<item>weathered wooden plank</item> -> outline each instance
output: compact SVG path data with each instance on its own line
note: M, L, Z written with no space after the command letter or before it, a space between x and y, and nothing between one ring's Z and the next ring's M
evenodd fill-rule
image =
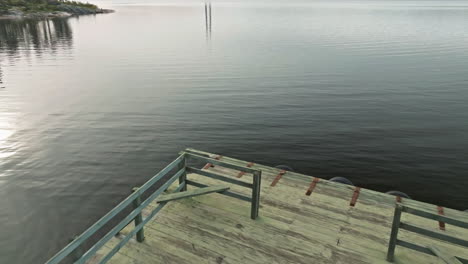
M234 239L222 236L222 230L207 230L198 223L196 224L184 221L184 218L165 218L168 216L161 216L158 221L152 223L148 228L159 230L170 230L170 232L178 237L183 238L197 245L203 245L217 252L221 252L229 257L245 261L237 263L276 263L281 262L286 263L289 259L278 256L276 250L270 248L270 251L266 251L260 248L253 247ZM297 260L296 254L293 253L289 255L295 260ZM300 261L297 263L304 263L306 262ZM212 224L210 228L215 228ZM175 225L179 226L178 229Z
M402 211L412 214L416 215L430 219L443 222L449 224L464 228L468 228L468 222L461 221L456 219L435 213L431 213L421 210L407 206L404 206Z
M229 196L234 198L249 202L251 202L252 199L249 197L238 194L233 192L227 191L224 192L220 194L224 195ZM186 183L189 185L195 186L201 188L208 187L208 185L202 184L194 181L188 180L186 180Z
M299 236L303 235L305 241L310 241L317 245L328 245L328 247L332 247L337 242L336 237L329 239L330 237L329 235L325 236L319 236L319 233L315 232L315 228L311 227L304 226L304 227L299 228L297 233L293 233ZM265 227L265 220L269 220L263 216L258 219L262 221L260 226L254 226L254 229L258 230L258 237L261 237L255 239L261 239L262 236L266 236L262 234L272 233L277 234L279 233L280 237L286 235L280 231L282 230L265 230L261 227ZM211 214L209 212L199 211L200 205L194 205L195 201L190 201L190 205L188 208L194 207L194 209L192 213L187 215L191 215L196 212L200 212L200 218L204 217L211 222L220 222L224 223L225 219L221 219L217 218L215 219L210 217ZM370 263L377 263L380 261L384 261L385 257L384 256L385 249L386 247L382 245L382 249L380 254L372 254L373 256L377 256L380 258L374 258L374 262L370 260ZM365 246L361 247L358 247L353 243L350 247L341 249L351 252L357 252L361 251L359 249L363 250L367 250ZM253 221L254 222L247 221L248 223L242 222L243 228L249 235L251 231L248 229L249 223L255 224L257 222ZM189 209L184 209L176 208L175 213L180 215L178 216L182 218L184 217L183 211ZM284 238L271 238L265 237L270 240L284 241ZM341 238L337 249L341 248L344 239ZM433 263L424 259L424 257L418 257L425 263ZM304 250L308 250L309 246L305 246L304 242L302 242ZM206 206L207 209L211 210L215 209L211 206ZM362 254L364 258L369 258L368 254ZM220 215L232 215L225 212ZM245 221L246 217L242 216L240 219ZM292 229L289 229L288 234L294 234L291 233ZM319 237L321 237L321 239L317 241L313 241ZM184 204L189 201L183 200ZM234 222L232 222L231 226L234 226ZM320 249L320 246L315 246L319 249ZM200 198L208 198L206 197L197 197ZM190 219L191 223L194 220ZM288 225L284 224L286 228ZM298 246L296 244L296 251ZM226 207L230 207L227 204ZM195 210L197 207L199 210ZM216 210L222 210L221 208ZM230 223L227 220L226 223ZM294 225L290 225L288 226L295 226ZM415 260L414 256L412 259ZM325 241L326 239L329 243ZM312 229L312 232L309 230Z
M140 244L133 240L127 243L125 247L121 249L120 253L143 263L215 263L223 255L208 249L203 248L199 246L195 248L192 243L181 239L172 235L170 229L160 230L155 230L152 228L147 228L147 238L145 243ZM110 246L114 246L122 239L119 237L109 243Z
M162 210L167 203L161 203L149 213L144 220L143 220L131 230L128 232L127 236L122 239L117 245L113 247L109 253L105 256L102 259L99 263L104 264L108 262L131 238L136 234L142 230L144 225L148 223L160 210ZM105 238L114 231L111 231L102 239L91 248L86 254L91 254L95 248L98 248L100 241L101 243L104 239L109 240L111 239ZM157 195L157 191L151 195L146 201L153 201ZM175 190L175 192L180 192L185 185L182 182ZM84 255L80 260L75 263L76 264L80 262L85 260ZM168 188L164 185L158 190L166 189ZM176 174L173 181L181 175ZM165 184L170 186L171 179ZM137 237L137 241L142 242L138 236ZM117 228L116 226L113 230Z
M97 242L75 263L79 264L84 263L91 257L109 240L119 232L131 221L146 207L155 199L165 190L176 180L180 177L184 170L178 172L168 180L159 188L146 199L139 207L135 209L121 221ZM133 193L140 193L141 188ZM142 223L148 222L145 219ZM140 226L143 227L143 224Z
M350 210L343 206L329 209L329 205L335 204L336 198L330 196L314 194L311 198L305 201L309 201L314 208L323 207L321 211L313 210L317 212L304 218L304 222L311 218L323 218L323 216L329 216L329 222L332 223L336 221L335 219L344 219L342 230L356 234L355 228L362 227L362 229L358 229L361 235L372 237L379 233L374 232L381 229L382 235L380 235L382 241L390 232L390 221L392 216L391 211L393 208L386 207L380 208L378 204L372 207L367 205L363 207L358 203L354 209ZM271 196L287 201L283 209L276 212L277 218L283 217L288 210L295 207L295 203L283 194L291 192L286 189L279 190L278 194L269 192L268 189L262 188L262 194L263 192L261 203L263 206L271 202L267 199ZM290 212L299 215L299 218L303 218L300 215L307 211L304 207L299 207ZM332 224L325 223L322 228L326 228ZM322 197L329 197L321 203ZM433 223L428 223L426 226L430 227ZM262 209L262 213L264 211L270 209ZM359 239L357 243L361 242Z
M423 228L439 233L451 236L457 238L462 239L466 239L468 236L468 229L466 229L452 225L447 224L445 230L440 230L438 222L436 220L420 217L416 215L404 213L402 216L402 221L408 223L416 224L419 227Z
M394 261L394 255L396 244L398 237L398 233L400 225L401 216L402 210L402 206L398 204L395 208L391 232L389 244L387 255L387 259L390 263Z
M132 194L125 199L85 231L69 244L50 259L47 262L47 264L55 264L59 263L74 250L83 243L91 236L120 212L132 203L134 200L151 187L158 181L164 177L168 173L176 167L184 159L184 155L180 155L177 159L172 162L149 180L137 191Z
M194 190L177 193L168 194L160 197L155 200L159 203L163 202L167 202L181 199L193 197L207 194L214 193L223 192L229 190L230 188L229 186L221 185L219 186L214 186L199 188Z
M112 243L114 238L110 240L108 244L104 245L95 255L86 262L86 264L97 264L102 260L103 256L107 255L111 250ZM119 252L115 254L110 263L115 264L142 264L139 261L122 253L123 252ZM136 240L135 243L136 245Z
M381 228L383 230L380 236L382 241L386 242L386 239L382 239L390 232L389 224L384 230L380 226L380 222L375 219L371 218L364 225L361 223L364 216L366 212L362 212L362 216L360 216L352 223L344 223L343 227L340 227L345 231L349 230L351 231L353 226L356 228L356 224L359 226L363 226L363 229L359 229L359 233L353 232L353 234L360 238L364 236L372 237L368 233L374 233ZM333 219L330 219L328 224L326 221L322 226L318 227L321 230L325 229L333 223ZM348 211L343 208L336 208L343 212L348 213L354 214L360 211L355 209ZM277 217L281 217L285 215L287 208L276 212ZM356 243L363 243L363 239L352 239L353 244ZM374 240L373 242L369 243L368 242L369 246L378 248L377 245ZM389 211L385 214L390 218L385 222L389 223L391 218L391 212ZM317 217L305 217L303 222L312 220L310 219L315 219ZM386 246L379 246L380 250L385 253L386 250ZM263 215L268 208L268 207L265 207L261 210ZM295 213L299 215L303 212L295 212L291 212L292 216ZM320 213L319 218L324 218L322 217L327 214ZM350 239L344 238L340 241L351 241ZM375 207L374 212L382 209ZM269 196L268 192L267 194L263 194L263 197ZM371 221L377 221L373 225ZM351 225L351 229L347 227ZM378 236L377 233L373 236ZM385 258L382 253L382 258ZM263 201L263 207L265 204ZM302 211L299 208L298 211ZM346 217L346 215L343 216Z
M430 248L425 247L414 244L406 241L398 240L397 241L397 245L416 251L426 254L430 255L437 256ZM461 258L457 257L454 258L461 263L466 264L468 264L468 259ZM442 249L438 246L435 246L441 251L443 251L446 249ZM445 262L443 259L442 261L445 263Z
M386 204L390 203L392 208L394 207L394 202L395 197L387 194L367 189L361 190L372 196L373 200L381 200ZM270 177L272 177L271 180L277 175L279 170L275 168L255 163L251 168L262 170L263 175L266 180ZM446 216L453 216L460 219L468 220L468 213L457 210L446 208ZM414 200L404 199L409 204L415 205L416 207L420 209L424 208L429 210L433 210L434 205ZM306 175L294 172L288 172L288 176L289 176L291 180L307 181L311 181L311 176ZM217 154L202 151L191 148L187 148L186 151L200 155L204 155L208 157L215 157ZM323 183L331 186L337 189L342 189L353 188L350 186L346 185L328 181L324 179ZM229 157L223 157L223 162L229 162L235 164L244 164L247 162L245 161Z
M426 236L400 229L398 237L400 241L401 240L417 244L421 246L426 247L432 244L444 250L457 257L468 259L468 250L464 247L449 243L436 239L431 238ZM398 248L396 252L398 252Z
M144 220L132 230L127 234L127 236L122 239L99 263L101 264L105 264L133 237L138 231L142 229L144 225L150 221L152 217L158 213L164 206L166 204L162 203L157 207L150 213L145 220Z
M463 263L453 256L442 250L436 246L434 245L430 245L428 248L437 256L442 259L445 263L450 264L461 264Z
M304 221L312 221L309 219L320 219L324 217L330 216L324 224L326 229L326 222L334 222L341 219L342 223L345 224L349 218L349 208L348 201L336 205L336 207L332 204L337 201L334 197L330 197L330 199L325 200L321 203L317 198L323 196L315 193L312 197L306 196L294 189L284 186L278 186L278 192L268 192L268 187L262 188L262 194L260 204L264 210L270 210L270 206L278 208L273 213L277 215L287 215L289 212L293 218L304 216ZM375 222L374 218L367 219L365 214L362 214L354 221L359 225L363 223L367 224L366 221L370 221ZM351 211L352 215L355 215L361 211L357 210ZM205 180L205 182L211 183L210 180ZM380 225L380 221L375 224ZM381 209L375 208L376 211ZM203 181L203 179L197 179L198 180ZM238 191L242 191L239 187ZM370 230L369 233L374 232Z
M423 235L451 243L466 247L468 247L468 241L466 240L460 239L450 236L432 231L422 228L416 226L411 224L405 223L400 223L400 228L403 229Z
M409 207L416 208L419 210L426 211L432 213L437 212L437 206L432 204L426 203L419 201L407 199L403 199L402 205L409 206ZM461 211L445 207L444 208L444 214L446 217L456 219L464 222L468 222L468 213L466 212Z
M234 169L239 171L243 171L247 173L253 173L258 170L247 167L246 166L238 165L231 163L226 163L225 161L221 161L214 159L197 155L191 153L187 153L187 157L190 158L192 158L198 160L204 161L211 164L223 166L225 167Z
M205 170L201 170L191 167L187 167L187 172L192 173L196 173L196 174L215 179L245 187L250 188L254 187L252 183L248 183L235 179L230 178L225 176L219 175Z
M266 217L270 217L274 219L283 219L282 221L286 222L290 222L294 221L295 223L300 224L300 228L297 228L298 232L304 232L300 230L307 230L309 229L315 232L325 232L328 230L332 230L336 233L340 229L347 231L344 227L348 226L348 223L345 221L338 221L333 218L327 217L327 214L321 213L313 213L309 210L303 210L299 207L296 209L290 211L287 202L281 202L280 201L270 204L262 203L262 214ZM375 230L368 230L367 234L366 236L370 237ZM225 208L226 207L233 207L226 204ZM342 217L346 219L346 215ZM387 242L383 239L383 243ZM287 217L292 220L284 218ZM361 239L358 243L363 241ZM211 206L217 206L216 204ZM294 228L292 225L290 228ZM336 243L336 238L334 242ZM232 208L228 208L228 210Z
M326 222L322 222L321 224L314 225L310 224L316 221L316 218L303 218L305 219L303 223L295 221L293 220L294 224L286 223L286 228L290 224L288 228L290 233L294 228L298 234L302 234L306 237L317 237L328 229L331 224ZM323 234L322 238L326 239L331 244L336 244L337 240L336 233L340 230L340 226L337 226L333 232L335 233ZM279 215L278 213L274 214L270 214L265 212L266 207L264 207L261 218L262 223L270 217L273 219ZM231 210L234 206L231 204L225 202L227 201L221 201L222 206L219 206L220 209L226 209ZM368 243L363 246L363 250L364 249L368 248ZM356 248L356 244L353 242L352 248ZM197 200L205 198L203 197L198 197ZM212 199L206 199L204 200L212 201ZM234 208L234 212L238 213ZM362 242L362 240L358 240L358 242ZM382 249L386 247L382 245ZM211 203L210 206L214 206ZM332 222L332 219L328 220ZM297 228L294 227L297 226ZM381 258L384 259L384 257Z
M375 263L384 262L383 257L381 261L375 260L364 260L369 257L357 255L358 260L352 262L352 251L345 251L333 247L336 242L334 239L329 245L313 237L309 237L304 240L298 241L302 236L298 233L299 237L295 237L290 231L287 235L279 230L264 230L260 228L265 223L249 228L249 223L232 221L224 218L211 218L212 213L208 212L201 212L198 220L190 214L190 217L185 217L180 213L178 217L170 218L164 221L172 222L177 221L180 216L185 222L189 222L195 226L207 231L215 227L212 231L216 234L225 237L230 240L234 239L239 242L246 243L251 246L256 248L260 244L264 247L272 247L276 248L271 252L289 250L303 256L300 258L309 261L315 257L311 255L315 251L318 256L325 255L333 256L334 260L325 261L325 263ZM218 225L212 225L204 226L204 222L209 219L211 223L224 223L225 220L227 224L222 224L218 229ZM264 217L260 217L258 221L263 221ZM225 213L216 214L220 216L226 215ZM321 260L315 263L323 263ZM240 218L241 220L245 221L245 218ZM218 230L221 226L223 230ZM175 211L182 212L182 210ZM160 216L164 218L167 216Z
M314 236L307 236L307 233L301 232L295 232L290 229L287 233L283 233L284 228L288 228L288 225L273 221L263 216L259 218L260 223L253 221L247 221L244 216L240 216L208 205L199 204L195 206L191 200L189 205L185 206L186 201L183 203L178 203L174 209L173 213L165 215L171 219L170 221L176 221L180 218L202 227L203 223L210 219L210 223L221 223L214 226L224 229L220 234L228 238L236 237L234 239L250 244L261 244L272 245L278 250L288 250L297 254L312 257L310 254L331 255L334 250L336 255L347 255L351 260L352 251L346 252L336 246L336 239L329 236L321 236L314 233ZM183 212L192 208L196 208L189 214L184 214ZM326 238L327 242L320 238ZM336 229L335 233L335 237L338 232Z
M276 176L281 170L276 168L271 167L255 163L251 168L262 170L263 175L266 181L268 179L273 180ZM287 174L289 178L289 182L296 180L303 182L309 182L312 177L308 175L301 174L296 172L288 172ZM200 155L204 155L208 157L214 157L218 155L189 148L185 151ZM333 186L334 188L343 189L353 188L347 185L337 183L324 180L326 184ZM235 164L245 164L246 161L228 157L223 157L223 161ZM390 195L369 190L367 190L373 192L377 195L375 196L391 197ZM217 168L210 168L210 170L215 169L219 169ZM236 174L236 170L231 173Z
M395 197L368 190L362 188L355 207L348 206L355 187L320 179L310 196L305 195L313 178L297 173L287 172L274 188L264 183L259 188L260 197L259 202L260 214L256 221L250 221L249 205L240 200L221 195L202 195L187 199L173 200L145 226L146 239L144 243L135 243L133 239L114 257L118 259L122 254L143 264L152 263L340 263L344 264L371 263L386 263L385 256L387 252L395 201ZM227 157L213 161L216 166L202 171L238 181L243 185L251 184L255 172L239 178L239 171L245 167L248 162ZM468 256L466 249L401 229L397 237L405 241L417 241L424 245L433 244L445 252L454 256ZM423 263L440 264L443 262L432 254L401 246L397 248L395 262L400 263ZM435 232L440 233L434 220L404 213L401 218L403 222ZM218 180L191 173L189 176L187 192L197 191L190 183L202 187L215 185ZM249 168L257 171L262 170L262 181L271 183L280 170L255 163ZM436 206L403 199L402 204L416 207L425 213L436 214ZM451 225L441 234L463 239L468 233L461 228ZM231 193L244 197L252 197L252 190L236 185L228 185ZM193 150L195 155L203 156L207 162L211 162L216 155L210 153ZM465 221L457 217L458 213L447 208L445 217ZM159 205L154 201L143 211L143 215L147 215ZM112 239L106 246L119 244L119 240ZM121 231L124 235L132 231L130 226ZM223 168L225 162L233 163ZM405 243L397 239L396 244Z
M353 193L353 187L324 180L320 182L318 192L332 196L336 199L343 199L348 205ZM381 199L369 194L368 190L362 189L360 194L358 206L363 207L368 205L373 206L379 203L379 207L393 208L395 203L394 201L394 197L387 195L380 197L384 197L387 204L382 205ZM294 192L298 192L304 195L309 185L310 177L306 181L302 179L298 179L294 177L287 177L279 184L274 187L275 188L282 186L292 187ZM224 168L220 166L217 166L208 170L211 171L234 177L238 171ZM276 176L273 174L268 172L262 171L262 176L265 182L269 182ZM281 192L278 191L262 188L269 192ZM264 185L269 187L268 184ZM301 193L301 189L304 191Z
M359 218L354 217L350 218L350 224L362 226L360 218L364 217L369 221L377 223L382 223L384 220L386 225L391 218L390 210L393 210L395 202L395 197L384 195L384 205L378 198L375 202L370 194L368 195L367 190L362 190L359 203L356 206L357 211L352 210L347 213L352 214L361 211L368 214L359 215ZM333 195L333 197L330 196L330 202L326 203L319 203L313 206L321 206L321 204L328 204L335 201L341 196L329 186L324 188L322 184L319 188L319 194ZM460 232L451 226L450 227L447 232L455 236L461 236L460 234L466 234L466 232ZM273 191L263 188L262 189L262 200L270 194ZM316 196L310 201L314 201L318 199L322 199L321 196ZM282 194L289 191L285 190L278 191L278 193ZM434 224L429 222L424 226L430 227ZM346 212L346 209L340 208L336 208L340 211ZM375 226L369 226L369 230L374 230ZM365 195L368 196L365 200L360 199ZM365 226L369 224L369 222L364 222ZM221 169L217 165L216 170ZM284 185L278 185L275 189L279 186L286 186ZM345 198L342 200L348 202ZM324 189L326 193L322 193ZM351 191L351 188L346 191ZM335 214L335 217L340 216ZM421 219L416 222L421 222Z

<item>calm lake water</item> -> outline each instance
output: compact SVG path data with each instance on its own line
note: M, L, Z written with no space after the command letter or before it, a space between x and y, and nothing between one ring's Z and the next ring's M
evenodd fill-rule
M417 199L459 209L468 208L468 18L468 2L445 1L305 2L213 2L211 20L206 23L204 2L135 2L97 1L101 5L115 9L114 14L45 21L0 21L0 263L42 263L64 246L73 235L79 234L129 194L131 187L140 185L177 156L179 150L192 147L270 165L286 164L303 173L325 178L336 176L347 177L357 185L381 191L402 190Z

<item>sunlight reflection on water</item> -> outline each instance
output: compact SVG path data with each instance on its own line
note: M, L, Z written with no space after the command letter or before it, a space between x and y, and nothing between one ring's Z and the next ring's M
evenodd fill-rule
M0 163L10 156L12 156L15 152L13 149L13 142L8 139L15 133L15 129L14 124L16 121L14 117L15 115L4 109L0 108L0 159L1 157ZM1 176L1 170L0 173Z

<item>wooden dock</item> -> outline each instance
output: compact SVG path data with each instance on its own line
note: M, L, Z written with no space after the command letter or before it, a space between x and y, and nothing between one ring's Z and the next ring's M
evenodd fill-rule
M255 221L251 219L251 206L249 202L214 192L221 190L250 197L253 191L248 188L188 171L185 179L175 182L160 196L141 211L144 219L163 202L168 203L144 225L144 242L137 242L134 236L109 259L109 263L121 264L178 263L339 263L347 264L362 263L390 263L386 260L396 203L413 208L432 215L441 215L463 224L468 222L468 213L408 199L393 196L357 187L342 184L240 160L190 149L186 151L218 161L261 171L261 181L259 214ZM408 231L400 227L398 239L441 251L452 260L398 246L395 251L394 263L467 263L468 248ZM450 236L464 244L468 236L468 229L409 214L403 213L400 220L444 236ZM224 166L220 163L206 165L200 170L243 182L248 187L252 182L252 174ZM132 220L118 235L111 238L88 260L89 264L99 263L103 257L118 245L135 226ZM187 198L177 193L177 200L172 200L170 192L177 188L183 180L187 182L187 192L195 190L201 186L217 186L221 184L227 188L214 187L203 193L199 190L197 196Z

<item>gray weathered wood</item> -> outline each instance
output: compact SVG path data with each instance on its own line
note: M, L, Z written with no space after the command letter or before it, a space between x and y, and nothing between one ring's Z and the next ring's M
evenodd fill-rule
M159 203L172 201L180 199L188 198L192 197L211 193L222 192L229 190L231 188L228 186L212 186L208 187L200 188L194 190L177 193L176 193L165 195L155 200Z
M437 214L436 212L432 213L431 213L407 206L405 206L407 205L403 206L403 212L405 212L419 216L430 219L443 222L445 223L464 228L468 228L468 222L466 222L455 219L442 215Z
M240 194L229 191L226 191L220 194L231 197L245 201L250 203L252 200L251 198ZM190 180L186 180L186 184L189 185L191 185L197 187L201 187L201 188L210 186L203 184Z
M395 208L393 220L391 233L388 250L387 255L387 261L392 262L394 261L394 256L396 244L397 240L401 217L402 207L400 204L397 204Z
M84 254L83 247L81 246L77 248L70 254L73 261L75 261L81 258L81 256ZM73 242L77 237L78 236L75 236L69 240L69 243Z
M115 246L114 246L112 250L106 254L106 256L102 258L99 262L99 264L104 264L108 262L137 232L143 228L145 224L149 222L167 203L160 203L142 222L131 231ZM184 185L180 184L173 193L177 193L179 192L183 189Z
M423 253L435 256L433 252L427 248L410 242L397 239L396 245L401 246L410 249Z
M194 173L211 178L227 182L241 186L249 188L252 188L253 186L252 184L241 181L223 176L218 174L202 170L191 167L187 167L187 172L192 173Z
M181 190L182 192L187 190L187 188L185 182L187 177L186 169L183 174L179 177L179 185L183 184ZM187 165L186 163L187 159L184 154L184 156L183 160L179 163L178 170L185 169Z
M430 245L428 248L437 256L445 262L445 263L450 264L462 264L462 262L458 260L458 259L451 255L446 252L445 252L438 247L434 245Z
M140 195L151 187L158 181L164 177L169 172L173 169L183 160L185 155L183 153L175 160L154 176L148 181L136 192L135 192L120 203L109 212L105 215L69 244L50 259L45 264L56 264L61 262L65 258L74 250L85 242L88 238L94 234L111 219L132 203ZM121 230L119 229L117 232Z
M121 221L89 249L75 264L84 264L89 259L108 241L118 233L129 223L146 207L153 201L165 190L176 180L177 180L184 171L185 170L181 170L174 175L162 185L152 194L144 201L143 201L139 207L135 209ZM139 188L135 193L141 193L141 188Z
M229 191L216 195L202 195L188 199L158 203L154 201L143 210L143 222L134 228L133 218L118 236L114 236L94 254L87 264L95 264L104 256L103 263L108 260L111 264L184 263L250 263L254 264L273 263L338 263L383 264L387 263L384 256L388 249L388 237L396 198L387 195L363 189L356 207L349 209L349 200L353 193L352 188L320 180L310 197L304 194L312 179L300 174L291 173L274 188L270 188L269 183L261 186L262 217L255 221L249 220L249 214L260 207L253 205L247 213L249 205L253 204L251 198L248 205L238 200L224 197ZM399 263L432 264L441 263L429 249L396 239L396 243L401 251L397 252L395 261ZM465 249L447 242L429 238L412 232L400 231L398 237L426 245L434 244L466 264L462 258L466 258L468 253ZM230 163L242 167L249 163L224 156L217 165L203 170L236 180L240 171L223 163ZM438 224L421 217L405 214L401 221L429 230L436 230ZM261 170L261 181L272 182L279 170L262 165L255 164L252 168ZM194 185L214 186L220 183L215 179L194 174L188 175ZM430 214L437 214L437 207L426 203L412 201L409 205ZM464 239L467 237L465 230L454 225L440 233ZM233 193L247 197L253 196L253 190L229 184ZM131 239L145 225L145 243L127 243ZM466 218L454 210L446 208L445 217L466 222ZM155 208L160 211L155 219L144 218L152 215ZM200 151L200 155L214 158L216 155ZM179 192L184 185L179 174ZM407 247L423 253L410 252L402 247ZM241 179L247 181L253 174ZM173 190L173 186L164 189ZM137 213L142 212L138 207Z
M255 220L258 216L259 212L260 194L261 188L261 171L257 171L253 173L253 181L252 194L251 213L251 219Z
M136 240L139 242L143 242L144 240L144 230L142 227L136 234ZM138 225L143 222L142 213L140 213L142 212L138 213L136 217L134 218L135 226L139 226ZM134 209L137 209L141 204L141 196L138 196L133 202ZM132 189L134 192L138 190L138 188L136 187Z
M423 253L430 255L437 256L430 248L425 247L414 244L410 242L399 240L397 240L397 245L407 248ZM468 264L468 259L466 259L459 257L455 256L455 259L464 264Z
M403 229L416 233L426 236L438 239L444 241L452 243L466 247L468 247L468 241L466 240L456 238L448 235L442 234L421 228L410 224L404 223L400 223L400 228Z
M232 163L229 163L206 157L205 157L191 153L186 152L188 153L182 152L185 153L189 158L193 158L195 159L204 161L215 165L219 165L224 167L229 168L240 171L243 171L247 173L253 173L259 170L252 169L244 166L240 166Z

